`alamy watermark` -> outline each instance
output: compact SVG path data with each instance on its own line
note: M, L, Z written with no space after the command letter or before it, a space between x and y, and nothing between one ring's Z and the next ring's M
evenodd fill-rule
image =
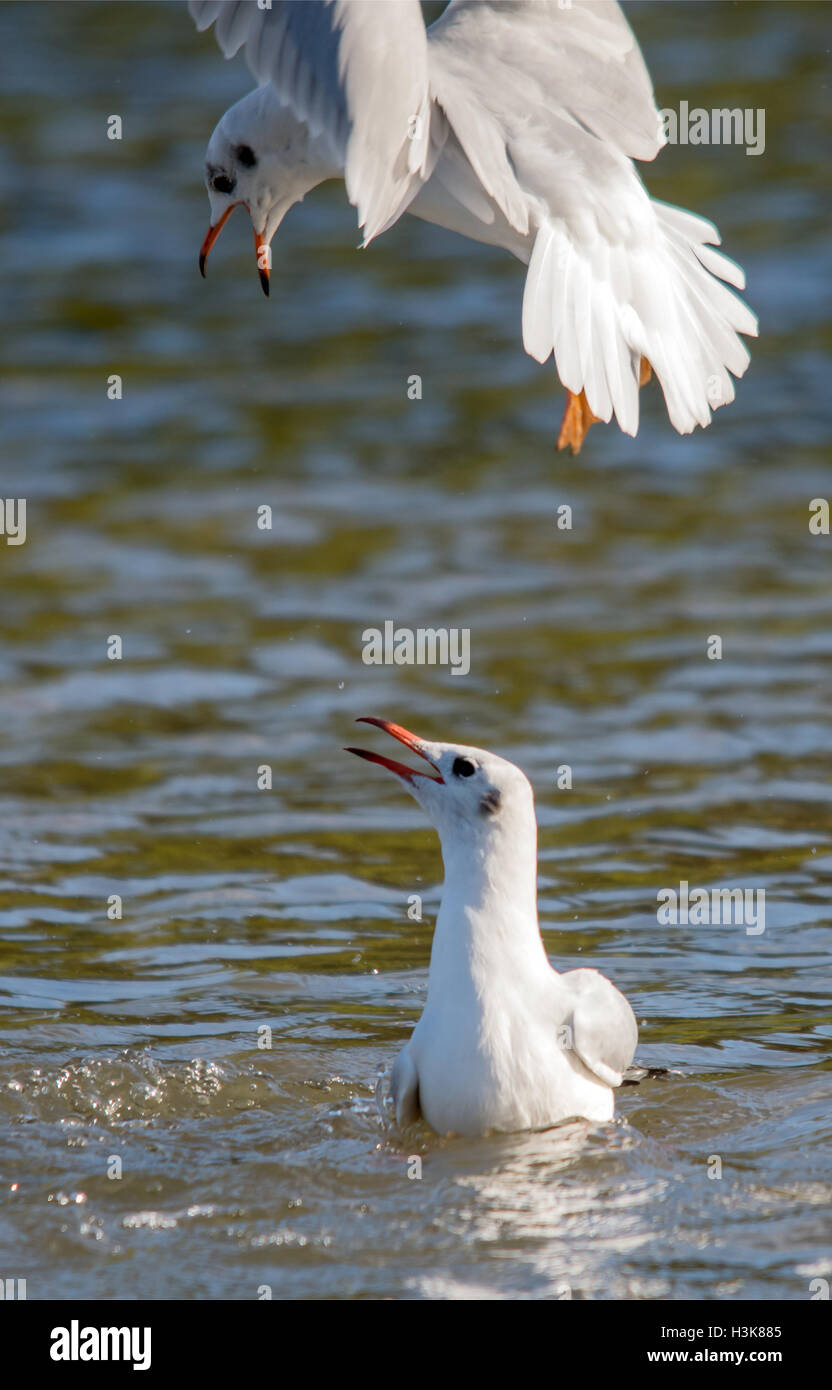
M362 633L362 661L368 665L433 665L450 666L452 676L464 676L470 672L470 628L417 628L397 627L393 620L385 620L383 628L367 628Z
M57 1326L52 1329L51 1337L50 1358L54 1361L115 1361L132 1362L133 1370L143 1371L151 1367L151 1327L102 1327L82 1325L79 1320L71 1320L68 1326Z
M765 889L738 888L690 889L688 881L682 880L678 889L668 888L660 889L657 894L657 921L661 925L744 925L746 935L761 935L765 929Z
M24 544L26 540L26 498L4 498L0 497L0 537L5 537L7 545L17 546Z
M757 156L765 152L765 110L761 108L706 109L698 107L690 108L689 102L682 100L677 111L667 108L659 110L659 134L671 145L744 145L746 155Z

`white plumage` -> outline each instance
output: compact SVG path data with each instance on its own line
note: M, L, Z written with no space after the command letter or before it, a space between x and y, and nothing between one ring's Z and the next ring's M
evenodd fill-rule
M638 1027L627 999L598 971L586 968L560 974L551 968L540 933L537 911L537 831L532 790L524 774L510 762L478 748L426 741L387 721L368 719L428 762L433 770L427 774L365 749L347 750L393 771L423 807L440 835L446 877L433 939L427 1000L422 1016L392 1069L391 1093L400 1125L422 1117L439 1133L472 1134L542 1128L575 1117L603 1123L614 1116L614 1091L633 1059Z
M365 245L407 211L479 241L503 247L529 266L521 314L524 347L540 363L552 356L569 397L560 444L579 448L589 423L614 417L631 436L638 430L640 385L652 368L661 383L671 423L682 434L709 423L713 409L734 399L733 378L743 375L750 357L738 334L757 335L756 318L732 289L745 286L742 270L718 251L719 234L709 221L650 199L631 160L652 160L664 143L651 83L633 34L614 0L454 0L426 32L417 0L276 0L264 10L249 0L191 0L190 7L200 29L213 24L226 57L243 48L261 87L226 112L209 143L207 169L213 224L203 248L203 261L229 209L242 201L251 211L258 247L271 240L288 208L325 178L342 177L363 229ZM255 166L240 165L237 150L254 152Z

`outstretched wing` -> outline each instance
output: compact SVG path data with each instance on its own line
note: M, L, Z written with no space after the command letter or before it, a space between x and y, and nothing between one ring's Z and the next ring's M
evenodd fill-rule
M214 24L217 41L227 59L243 48L250 68L259 83L272 82L282 103L316 135L326 135L343 166L348 197L357 208L366 243L402 212L427 175L431 150L427 42L419 0L272 0L270 7L260 9L254 0L189 0L189 9L200 31Z
M555 148L563 147L563 120L580 127L632 158L653 159L664 142L649 76L634 35L615 0L573 0L568 6L553 0L453 0L427 32L432 93L448 118L481 183L515 229L524 235L528 230L528 206L518 185L511 156L511 141L527 125L532 112L536 126Z
M683 434L709 423L712 411L735 398L731 375L742 377L750 357L738 334L756 335L756 318L720 281L743 288L742 271L710 247L720 241L716 229L702 219L650 200L630 159L652 159L664 143L649 77L633 33L614 0L574 0L562 6L555 0L454 0L428 32L431 90L481 184L517 234L534 239L523 303L523 342L528 353L542 363L554 352L559 378L574 396L583 391L591 415L606 422L614 412L623 431L637 433L643 358L661 383L672 425Z
M594 969L585 968L567 972L559 977L560 983L568 988L571 996L571 1012L565 1021L571 1032L571 1046L588 1070L609 1086L619 1086L634 1057L638 1034L636 1019L626 998L609 980Z

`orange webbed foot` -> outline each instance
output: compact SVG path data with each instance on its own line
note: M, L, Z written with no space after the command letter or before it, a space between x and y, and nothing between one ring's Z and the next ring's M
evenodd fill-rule
M567 389L567 400L557 444L559 451L569 447L574 455L579 453L585 436L589 429L598 419L590 410L583 388L577 395Z
M567 390L567 400L557 444L559 451L569 447L574 455L579 453L584 439L590 427L600 420L591 411L583 388L577 395ZM639 367L639 389L648 383L653 375L651 364L646 357L641 356Z

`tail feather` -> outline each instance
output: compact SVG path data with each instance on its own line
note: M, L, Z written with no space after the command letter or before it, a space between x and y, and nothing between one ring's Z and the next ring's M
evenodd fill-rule
M601 236L579 240L568 232L566 222L548 218L539 227L531 256L523 304L523 338L527 352L543 363L553 352L559 376L570 392L584 391L591 412L605 422L614 414L622 431L635 436L639 418L639 372L642 356L649 360L661 384L671 422L681 434L710 422L713 410L735 398L732 376L742 377L751 358L739 335L757 336L757 319L732 288L744 288L742 269L713 247L720 237L711 223L685 211L653 200L652 235L635 244L611 243Z
M693 248L697 258L706 269L719 278L730 283L740 290L745 290L745 275L741 267L722 253L714 250L712 246L701 244L694 244Z

